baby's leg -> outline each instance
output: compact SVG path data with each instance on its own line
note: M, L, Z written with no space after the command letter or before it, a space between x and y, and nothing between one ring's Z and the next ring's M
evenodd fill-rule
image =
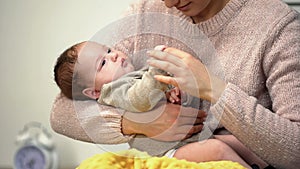
M196 142L188 144L180 148L175 152L174 157L178 159L184 159L188 161L199 162L217 161L224 160L228 160L240 163L242 165L247 168L251 168L232 148L223 142L219 140L215 139L209 139L200 142Z
M251 165L254 164L258 165L260 168L264 168L268 166L269 165L262 160L256 155L252 152L239 141L235 136L231 135L214 135L216 139L220 140L227 144L228 145L242 157L247 163Z

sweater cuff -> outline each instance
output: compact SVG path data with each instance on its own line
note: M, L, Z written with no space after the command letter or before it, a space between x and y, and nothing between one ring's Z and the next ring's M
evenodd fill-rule
M211 108L211 110L215 117L222 123L230 124L230 121L234 120L232 119L238 120L239 118L240 117L235 114L241 114L242 110L242 107L239 107L240 104L236 104L234 103L241 101L239 100L244 100L249 98L250 97L243 92L240 91L240 90L237 86L231 83L228 83L224 91L219 99ZM225 111L226 108L226 113L224 113ZM235 111L230 111L233 110Z
M121 129L121 125L122 117L125 111L106 106L101 105L96 102L87 101L85 102L74 103L79 121L80 121L81 126L86 133L94 143L105 144L115 144L126 143L134 137L132 136L123 135Z
M227 96L230 89L230 83L228 83L220 98L218 99L216 103L212 105L211 110L211 111L214 115L216 119L220 120L224 111L226 101L228 96Z

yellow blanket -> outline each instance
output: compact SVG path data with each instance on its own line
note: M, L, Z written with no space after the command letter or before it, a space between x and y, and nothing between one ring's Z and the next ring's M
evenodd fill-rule
M201 163L189 162L185 160L179 160L175 158L161 157L151 157L146 153L138 151L134 149L129 149L131 150L126 150L121 152L115 153L109 152L95 155L83 161L76 169L246 169L238 163L229 161L223 161L203 162Z

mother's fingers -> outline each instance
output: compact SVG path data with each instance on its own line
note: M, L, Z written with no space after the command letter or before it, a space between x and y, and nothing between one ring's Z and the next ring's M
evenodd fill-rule
M146 53L149 55L149 56L158 60L165 61L169 63L171 63L176 66L179 67L181 67L183 63L180 58L180 57L177 56L167 52L156 50L151 50Z
M184 138L185 139L189 138L195 134L196 133L197 133L201 132L204 126L203 124L199 125L196 125L191 128Z
M178 83L177 82L173 77L160 75L155 75L154 78L159 81L163 83L170 84L174 86L178 87Z
M205 111L194 109L190 107L181 107L181 111L180 116L177 120L177 124L180 125L187 125L204 124L202 123L206 120L207 114Z
M181 50L171 47L165 47L164 50L164 52L166 52L181 59L186 58L184 57L189 57L190 55L190 54Z
M182 71L179 70L182 69L182 64L177 63L175 64L172 62L162 60L150 59L151 60L147 60L147 63L151 66L156 67L156 68L164 70L164 71L169 72L175 75Z
M206 120L206 118L196 118L192 119L187 117L180 117L184 120L180 120L176 123L179 125L189 125L193 126L194 125L198 125L203 124Z
M197 133L201 131L204 125L203 124L200 124L192 126L188 125L182 126L181 127L177 129L177 134L185 134L183 135L193 134Z
M181 107L182 111L181 109L181 113L180 116L185 117L192 117L203 118L207 117L207 113L206 112L202 110L198 110L190 107Z

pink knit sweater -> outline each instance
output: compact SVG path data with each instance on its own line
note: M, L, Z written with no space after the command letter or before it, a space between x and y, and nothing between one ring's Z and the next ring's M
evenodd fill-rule
M296 168L300 166L300 24L299 13L291 9L279 0L231 0L224 9L211 19L201 23L184 25L187 32L196 29L202 30L210 39L216 50L216 58L222 66L220 68L224 74L224 79L228 84L219 101L211 107L210 112L218 118L223 126L235 136L252 151L267 162L277 168ZM81 106L85 113L79 120L73 109L72 102L60 94L54 104L51 116L51 122L53 129L57 132L73 138L85 141L91 141L106 144L127 142L133 137L121 135L120 124L122 113L108 107L98 113L98 107L91 103L91 107ZM175 9L167 9L160 0L140 0L138 4L130 7L130 13L135 12L141 13L150 11L157 12L171 13L187 20L192 21ZM88 136L82 128L92 130Z

